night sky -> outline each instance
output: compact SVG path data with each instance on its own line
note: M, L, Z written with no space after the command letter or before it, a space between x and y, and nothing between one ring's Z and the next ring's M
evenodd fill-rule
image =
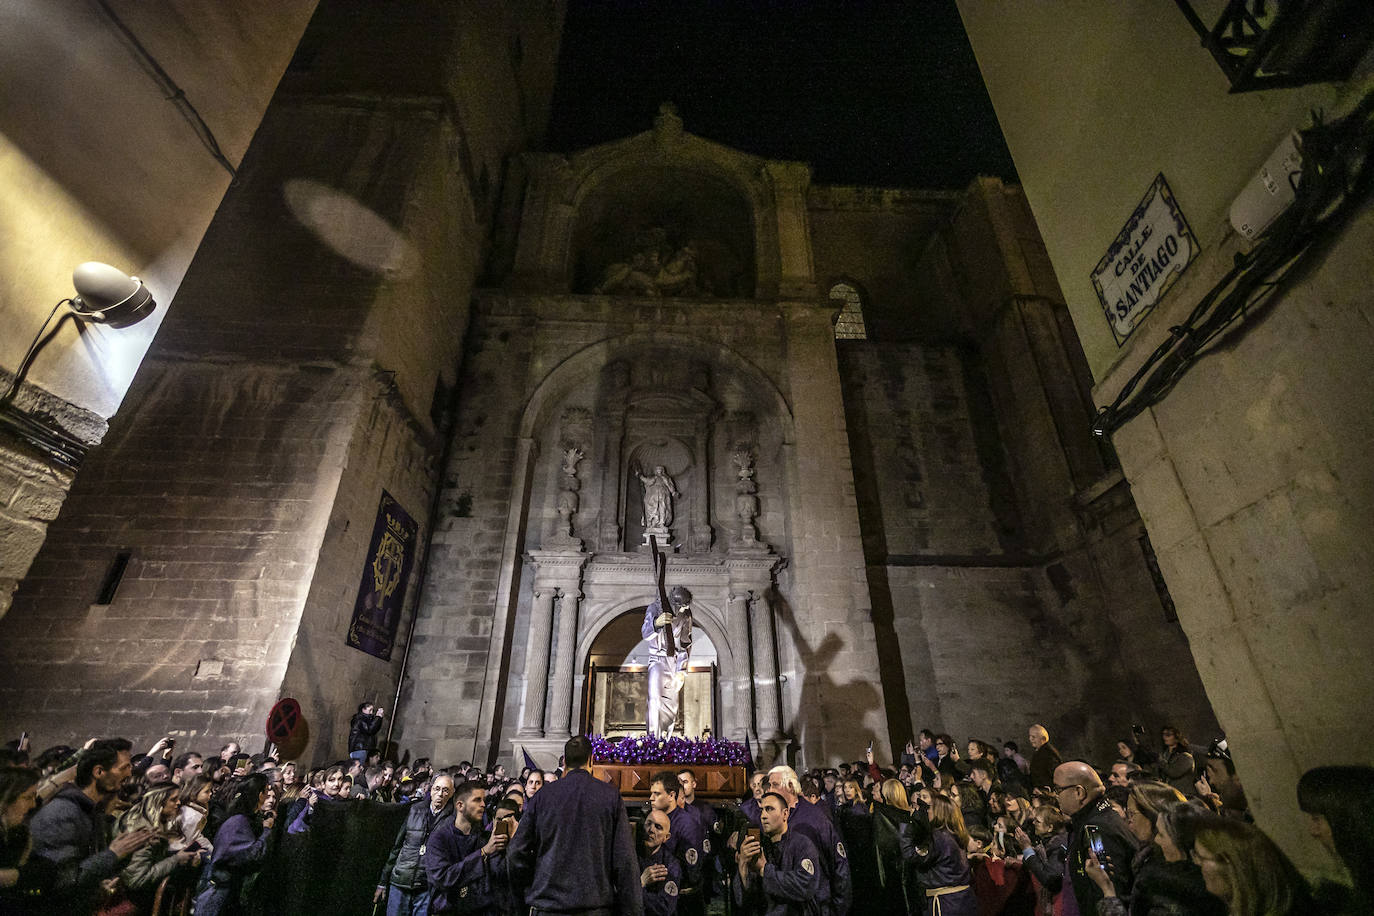
M890 0L886 2L757 2L753 0L570 0L547 145L552 151L571 151L648 130L662 100L676 102L688 132L764 157L810 162L817 183L948 189L961 188L978 173L1017 179L953 0Z

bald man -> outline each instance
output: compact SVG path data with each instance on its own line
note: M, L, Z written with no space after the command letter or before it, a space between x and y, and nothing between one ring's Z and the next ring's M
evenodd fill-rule
M1105 788L1096 770L1086 763L1075 761L1061 764L1053 771L1053 789L1063 812L1071 818L1066 866L1078 912L1084 914L1095 913L1103 893L1085 872L1090 856L1093 833L1101 840L1100 862L1112 875L1119 895L1127 895L1133 882L1132 863L1138 845L1125 822L1105 798Z
M1052 785L1054 769L1062 762L1062 757L1050 742L1049 733L1042 724L1031 725L1028 731L1028 739L1034 751L1030 761L1029 777L1031 789Z

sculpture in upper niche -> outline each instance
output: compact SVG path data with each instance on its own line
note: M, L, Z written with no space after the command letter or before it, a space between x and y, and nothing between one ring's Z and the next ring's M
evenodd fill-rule
M643 488L643 511L641 522L649 532L664 532L671 525L673 518L672 499L680 495L672 479L662 465L657 465L652 475L637 474Z
M639 247L628 260L610 264L603 274L601 282L594 290L599 294L621 294L651 296L691 296L703 294L698 279L697 247L690 242L675 247L668 244L666 229L657 227L641 235L638 241Z

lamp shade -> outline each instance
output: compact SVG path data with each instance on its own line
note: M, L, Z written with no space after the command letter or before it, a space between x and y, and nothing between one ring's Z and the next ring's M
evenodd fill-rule
M138 278L128 276L116 268L100 262L84 262L74 270L72 279L77 295L72 302L72 308L81 318L123 328L140 321L155 309L156 304L150 291Z

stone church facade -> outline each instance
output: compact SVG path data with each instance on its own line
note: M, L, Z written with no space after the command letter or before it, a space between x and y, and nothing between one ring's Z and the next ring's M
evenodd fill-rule
M816 186L805 164L766 160L691 134L669 107L642 134L567 155L533 153L550 94L560 14L534 2L503 16L450 5L353 29L366 4L321 5L105 439L87 458L0 625L0 707L53 743L115 728L142 742L168 731L201 750L233 738L256 749L268 709L283 695L301 700L311 761L339 756L355 703L381 701L400 746L444 762L518 760L521 747L548 761L569 734L611 724L610 684L635 673L637 625L654 592L639 477L661 466L674 482L667 581L693 590L701 647L691 724L807 765L859 756L871 740L883 758L923 726L986 739L1021 738L1029 722L1044 721L1065 753L1105 757L1134 721L1204 734L1217 727L1121 471L1090 435L1089 377L1043 244L1020 189L982 178L960 193ZM418 522L421 546L391 658L375 658L344 644L379 498L386 491Z
M421 602L403 740L437 757L518 758L520 747L552 759L571 732L602 729L593 664L599 639L617 620L638 622L655 593L636 476L662 465L677 484L668 583L687 585L715 655L709 727L773 757L791 753L811 762L858 756L866 744L902 743L925 723L1004 738L1097 694L1096 711L1071 724L1074 743L1110 745L1134 720L1183 715L1213 727L1183 642L1160 604L1128 494L1088 435L1086 403L1052 279L1018 191L985 180L961 195L812 187L804 164L765 161L693 136L667 106L646 133L568 156L525 156L526 186L507 274L477 294L426 589ZM836 317L851 289L867 300L872 339L836 339ZM1184 671L1162 695L1140 695L1153 664L1171 657ZM891 298L875 304L869 285ZM985 320L973 344L965 332Z

